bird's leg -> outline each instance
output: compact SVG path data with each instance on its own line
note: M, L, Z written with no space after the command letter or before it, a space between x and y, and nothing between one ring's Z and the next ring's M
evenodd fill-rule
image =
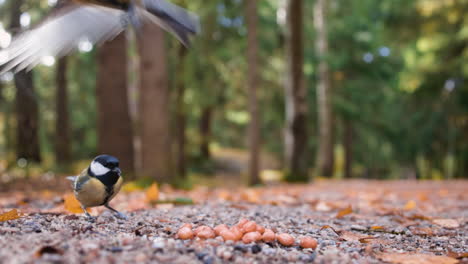
M82 206L81 207L83 210L86 216L89 221L94 222L95 218L89 214L86 208L87 207Z
M111 207L107 204L103 205L108 209L114 212L118 218L126 220L127 218L128 217L124 214Z

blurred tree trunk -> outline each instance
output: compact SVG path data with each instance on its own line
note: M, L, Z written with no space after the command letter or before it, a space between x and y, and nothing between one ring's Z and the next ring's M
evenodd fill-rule
M71 159L70 125L69 122L68 99L68 83L67 76L68 62L67 57L63 57L58 60L56 71L56 83L57 87L56 96L56 140L55 153L56 161L59 165L63 165L69 163Z
M125 33L122 33L113 40L102 45L98 51L98 70L96 90L98 119L97 117L98 139L98 150L100 154L107 154L115 156L120 160L121 167L126 174L134 172L134 155L132 125L129 110L129 105L127 85L127 43Z
M186 166L186 120L187 122L186 114L186 105L184 101L185 89L186 91L184 74L185 70L185 58L187 53L187 49L181 45L179 49L179 65L177 69L178 75L179 77L177 81L176 96L176 163L177 177L185 178L187 169Z
M209 105L211 106L206 106L202 108L201 118L199 124L199 131L201 139L200 146L200 154L202 159L209 159L211 156L210 146L209 146L211 138L212 114L213 116L213 106Z
M286 159L287 179L291 181L306 181L309 179L308 174L308 159L307 150L308 140L307 117L308 106L307 105L307 90L305 85L303 69L303 25L302 0L289 0L287 6L287 25L286 38L288 69L287 78L285 87L286 107L285 153Z
M15 74L14 81L16 88L16 94L15 103L17 124L16 129L16 153L17 159L24 158L29 161L41 162L39 139L39 117L38 102L34 87L33 78L33 72L29 71L23 70ZM21 28L20 21L21 11L21 7L24 2L23 0L16 0L11 2L11 17L10 30L13 32L18 32Z
M344 126L344 131L343 135L344 149L345 162L344 167L344 177L347 178L353 178L352 171L353 156L354 130L353 125L351 120L347 119L343 120Z
M142 34L139 34L138 47L140 54L140 76L139 119L140 131L142 168L141 168L143 175L148 175L154 178L159 182L168 182L172 180L172 163L171 154L170 119L169 102L170 98L168 79L166 53L164 34L161 28L148 24L144 24L142 30Z
M249 154L249 184L252 185L258 184L261 182L259 174L260 160L259 154L260 150L260 124L259 118L257 86L259 85L258 60L258 43L257 26L258 22L257 7L257 0L250 0L246 2L246 20L248 32L247 33L248 42L247 46L248 74L248 101L250 116L250 120L248 130Z
M314 24L316 32L316 53L319 58L318 73L317 95L319 136L318 139L319 144L317 156L316 167L318 175L328 177L333 175L334 160L333 127L333 120L331 96L332 95L328 62L328 40L326 19L327 11L326 0L316 0L314 8Z

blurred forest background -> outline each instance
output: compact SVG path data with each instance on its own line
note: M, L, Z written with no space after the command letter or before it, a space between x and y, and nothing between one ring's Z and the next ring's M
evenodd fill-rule
M28 72L0 75L0 182L31 175L78 172L97 154L106 153L119 157L126 177L151 177L160 182L170 182L185 185L198 179L199 175L238 174L251 184L281 178L292 181L306 181L316 177L394 179L399 178L440 179L460 178L468 176L468 0L196 0L172 0L201 16L202 34L193 39L192 47L187 49L157 27L145 25L139 34L129 30L112 41L96 47L84 40L79 45L77 51L62 59L44 58L43 64ZM0 48L8 46L13 34L32 26L45 16L56 0L0 0Z

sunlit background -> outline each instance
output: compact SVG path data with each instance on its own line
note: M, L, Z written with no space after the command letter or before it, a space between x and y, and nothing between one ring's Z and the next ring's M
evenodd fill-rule
M333 140L333 177L405 178L438 179L464 177L468 174L468 18L468 0L365 0L361 1L330 0L325 17L329 50L325 60L329 68L331 88ZM186 85L183 97L188 175L206 175L230 172L245 174L248 152L247 129L250 119L248 107L246 40L248 29L245 22L244 1L240 0L174 1L200 15L203 29L202 34L195 39L184 60L184 74L179 76L180 60L178 53L181 45L167 34L166 43L170 97L170 121L172 132L176 121L178 84L181 80ZM286 27L287 13L285 0L258 1L258 33L260 82L258 86L261 138L262 177L281 177L285 169L284 157L285 99L284 84L287 78ZM55 74L57 66L56 58L47 56L42 59L42 64L34 69L34 83L39 109L39 130L41 163L33 164L15 154L15 86L12 72L0 75L0 148L1 170L9 180L13 170L17 176L24 176L22 170L15 169L31 166L38 172L57 172L59 167L54 160L54 147L56 111L55 102ZM69 57L68 83L71 136L72 164L90 159L97 153L96 96L95 90L97 71L95 46L84 38ZM314 1L304 1L303 35L305 84L307 88L308 125L307 158L311 173L318 177L324 176L314 172L320 142L317 97L318 63L322 56L316 52L317 33L313 23ZM126 33L129 45L129 99L133 126L137 125L138 93L136 34L130 30ZM25 1L20 18L22 31L40 22L57 0ZM0 48L6 48L12 41L8 0L0 0ZM209 128L203 131L203 125L208 119ZM0 62L8 59L0 52ZM347 162L351 168L350 173L346 171ZM77 170L71 165L66 171Z

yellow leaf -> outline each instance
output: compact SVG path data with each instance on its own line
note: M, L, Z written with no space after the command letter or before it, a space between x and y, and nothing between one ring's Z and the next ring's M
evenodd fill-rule
M336 218L341 218L345 216L346 215L353 213L353 210L351 206L346 207L348 208L342 210L337 213Z
M371 230L377 231L381 231L385 229L383 226L371 226Z
M248 189L241 193L241 198L246 201L252 203L257 204L261 201L259 193L256 190L252 189Z
M159 189L156 183L154 183L147 189L146 194L146 198L147 202L154 202L158 201L159 197Z
M138 191L140 191L144 189L143 187L139 185L135 182L131 182L124 184L122 187L122 191L128 193Z
M377 256L383 261L392 263L397 264L454 264L459 263L457 259L445 256L438 256L430 254L410 253L384 253Z
M10 220L14 220L20 218L21 218L22 215L19 213L18 213L17 209L14 209L10 211L3 214L0 214L0 222L8 221Z
M405 210L412 210L416 208L416 202L414 200L410 200L405 204L404 209Z
M65 208L68 212L76 214L77 213L83 213L83 211L79 202L75 197L74 194L66 194L64 198L64 206ZM88 212L90 212L90 209L87 209Z

